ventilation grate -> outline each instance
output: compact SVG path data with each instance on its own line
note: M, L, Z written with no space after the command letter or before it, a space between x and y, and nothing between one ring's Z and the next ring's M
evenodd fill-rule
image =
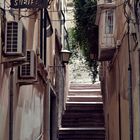
M15 54L18 50L17 51L18 45L18 23L16 22L10 22L8 23L7 24L7 43L6 52L9 53L14 53L15 51Z
M21 74L23 77L30 76L31 72L30 73L31 63L30 65L31 61L30 62L31 58L31 54L28 50L27 53L27 63L29 63L22 66Z
M27 79L25 80L30 79L36 79L37 72L36 65L37 67L36 61L37 63L35 56L35 54L33 50L28 50L26 53L26 57L27 61L26 59L26 64L24 64L20 66L19 67L19 79Z

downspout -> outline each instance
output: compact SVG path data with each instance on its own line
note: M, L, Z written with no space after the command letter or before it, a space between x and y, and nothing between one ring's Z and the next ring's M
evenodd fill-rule
M13 81L14 83L13 78L13 72L14 74L13 69L12 67L10 74L9 90L9 140L13 140Z
M139 62L138 60L139 64L139 133L140 131L140 49L138 53L139 53L139 60L138 58ZM139 139L140 137L140 132L139 134Z
M118 76L119 74L118 78L119 76L118 85L118 90L119 88L118 97L118 106L119 120L119 140L122 140L122 122L121 118L122 114L121 116L122 113L121 108L121 97L120 84L120 75L121 77L120 73L120 69L119 60L117 59L118 60L117 65L118 63Z
M121 98L120 91L118 96L119 104L119 140L123 139L121 138L122 136L122 132L121 123L122 125L121 120Z
M42 52L43 52L42 48L43 42L43 36L42 38L43 34L43 9L41 9L40 14L40 56L41 60L43 57Z
M44 103L43 107L44 105L43 109L44 107L43 120L44 120L43 125L43 140L50 140L50 87L49 82L46 82L45 85L44 102Z
M46 67L46 57L47 51L46 53L47 49L47 31L46 26L47 28L46 24L47 26L47 11L48 13L47 9L44 9L44 23L43 21L44 25L44 64Z
M132 90L132 72L131 59L130 52L131 54L130 45L130 40L129 35L130 31L129 22L130 22L128 19L128 58L129 62L128 67L128 94L129 108L129 117L130 125L129 123L130 136L130 140L133 140L133 105Z

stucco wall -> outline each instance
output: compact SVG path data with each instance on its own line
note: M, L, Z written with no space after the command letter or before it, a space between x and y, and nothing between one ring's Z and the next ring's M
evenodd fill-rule
M0 135L0 139L3 140L8 140L9 134L8 136L9 128L9 109L10 93L12 89L13 95L13 139L18 140L28 140L35 139L42 133L43 125L43 104L45 89L44 90L44 85L41 81L41 80L34 84L26 85L19 85L17 81L17 74L16 67L13 68L13 74L12 83L10 83L10 74L11 68L7 68L2 64L0 64L0 117L0 124L1 122L0 128L1 130ZM27 49L32 49L36 51L36 48L39 47L39 42L38 38L39 34L39 29L38 22L39 24L38 16L35 15L29 18L25 17L20 18L22 21L25 29L26 37L26 45ZM14 18L7 10L6 15L6 17L7 21L14 20ZM15 19L17 19L21 16L18 12L14 11L15 17ZM21 13L23 15L29 14L33 12L33 10Z
M104 63L103 69L105 74L104 75L103 86L104 91L103 92L105 100L104 105L105 103L105 117L106 121L107 133L108 140L129 140L130 138L130 131L129 127L130 127L129 105L129 98L128 100L129 88L130 88L128 84L129 82L129 73L128 69L129 65L128 34L127 35L128 29L126 19L124 16L123 11L123 7L119 5L116 9L116 17L117 21L115 23L116 28L115 32L116 40L120 40L121 44L119 48L117 48L113 58L110 62L102 62L103 65ZM139 51L138 53L139 44L137 45L133 38L132 34L131 33L129 37L130 41L130 61L132 68L132 88L133 108L133 128L134 140L138 140L140 139L139 134L140 136L139 130L140 118L139 120L140 115L139 108L140 108L139 103L139 75L140 77L139 70ZM117 5L122 3L122 1L118 0ZM102 30L102 28L99 29Z

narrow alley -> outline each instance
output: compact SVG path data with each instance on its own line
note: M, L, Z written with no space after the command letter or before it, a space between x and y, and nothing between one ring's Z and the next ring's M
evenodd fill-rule
M140 140L140 0L0 0L0 140Z

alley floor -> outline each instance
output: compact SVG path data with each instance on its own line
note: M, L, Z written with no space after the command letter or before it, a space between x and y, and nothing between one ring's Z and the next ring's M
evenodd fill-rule
M96 84L71 84L67 98L66 107L66 109L63 115L62 120L61 127L59 130L59 140L105 140L105 131L104 124L103 105L102 98L100 88L100 84L98 83Z

